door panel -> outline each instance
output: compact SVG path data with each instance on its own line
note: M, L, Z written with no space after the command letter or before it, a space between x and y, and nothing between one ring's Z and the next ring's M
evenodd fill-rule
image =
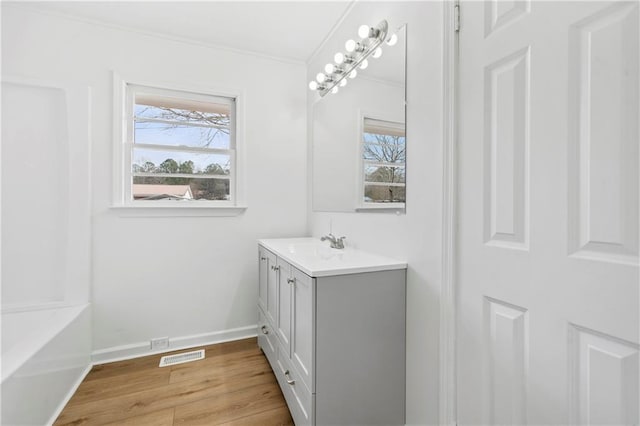
M292 267L286 262L278 258L278 280L277 285L278 303L277 326L278 334L284 353L288 358L291 354L291 328L292 312L291 308L292 292L292 284L293 282L291 274Z
M277 283L278 277L277 258L274 254L267 250L264 250L265 257L267 258L267 305L265 313L269 322L273 325L276 325L277 311L278 307L277 294Z
M314 387L312 380L313 344L315 337L315 333L313 328L314 302L313 287L314 279L299 271L293 267L293 276L294 280L293 287L293 326L292 349L291 358L294 366L308 389L313 393Z
M460 114L458 159L457 370L457 410L459 424L638 424L638 355L639 327L638 256L639 190L638 25L639 3L616 2L462 2L459 40Z
M259 260L259 280L258 303L259 307L264 311L267 311L268 289L268 273L269 269L268 260L265 249L259 246L259 252L258 250Z

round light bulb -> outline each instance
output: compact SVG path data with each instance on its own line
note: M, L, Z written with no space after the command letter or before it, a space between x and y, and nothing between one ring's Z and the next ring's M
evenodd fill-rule
M339 90L337 86L336 86L332 88L331 93L334 94L338 93Z
M363 39L369 37L370 29L371 28L367 25L361 25L358 30L358 36Z
M352 52L355 50L356 46L356 42L353 40L348 40L345 44L345 48L348 52Z
M318 86L318 83L315 81L311 81L309 84L309 89L314 91L317 90Z
M398 40L398 38L396 34L394 33L389 38L386 43L388 44L386 45L392 46L396 44Z
M326 76L322 73L318 73L316 77L317 82L320 83L324 82L326 80Z
M355 69L350 72L349 77L353 79L354 78L357 76L357 72Z
M345 58L343 53L339 53L341 52L335 54L337 55L334 56L334 60L336 64L341 64L343 63Z
M378 46L372 55L373 58L379 58L382 54L382 48Z
M340 87L343 87L347 85L347 81L346 79L342 79L339 84Z
M332 74L334 72L335 68L335 66L333 64L329 63L327 63L324 69L327 74Z
M360 64L360 69L366 69L368 67L368 63L367 59L364 59Z

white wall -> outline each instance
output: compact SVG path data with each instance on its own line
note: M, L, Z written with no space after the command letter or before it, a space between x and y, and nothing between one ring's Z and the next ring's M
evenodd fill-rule
M336 235L346 235L348 244L371 251L406 259L409 265L407 279L407 424L438 424L439 340L439 300L441 280L442 141L442 4L437 2L358 2L340 28L311 62L307 70L307 79L311 80L343 45L346 40L357 36L357 28L364 23L375 25L382 19L387 19L393 28L407 22L408 61L407 68L407 193L406 214L310 212L310 228L313 236L327 234L330 220ZM312 104L315 95L310 93L308 104ZM375 66L375 62L370 60L370 66Z
M4 5L2 12L2 73L38 79L69 81L90 87L92 92L91 128L92 144L93 258L92 290L94 351L147 342L150 338L165 336L174 337L224 331L255 324L257 292L256 238L304 235L307 229L306 162L305 68L303 64L281 61L145 35L39 12L31 6ZM245 96L246 212L236 217L147 217L110 208L112 190L113 102L112 71L146 80L244 91Z

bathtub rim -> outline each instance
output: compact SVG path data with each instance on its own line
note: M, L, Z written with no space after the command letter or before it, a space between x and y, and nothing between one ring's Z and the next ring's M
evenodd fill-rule
M87 309L91 306L90 302L81 304L55 304L39 305L30 309L26 308L12 308L2 309L2 316L22 313L34 311L44 311L48 310L55 311L63 309L74 310L74 315L70 315L62 320L58 327L53 332L47 332L37 333L40 338L36 339L28 339L15 345L8 351L2 353L1 374L0 387L9 378L21 367L54 339ZM21 356L14 355L19 352Z

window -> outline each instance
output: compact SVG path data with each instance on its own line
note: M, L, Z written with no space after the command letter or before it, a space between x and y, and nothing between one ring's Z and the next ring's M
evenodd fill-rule
M122 182L118 196L124 206L158 206L221 207L237 205L236 122L236 98L132 84L122 82L124 105L123 109L124 125L122 131Z
M364 207L381 207L404 208L406 188L405 172L406 157L405 128L404 123L400 123L364 117L363 121L362 144L363 183L362 188L362 203Z

